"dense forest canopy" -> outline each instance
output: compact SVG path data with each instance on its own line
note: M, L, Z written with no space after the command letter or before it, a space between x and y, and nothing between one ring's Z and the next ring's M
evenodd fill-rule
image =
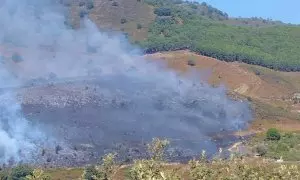
M145 0L145 2L153 6L156 17L155 21L150 26L147 39L143 41L136 42L141 45L147 53L152 53L160 51L166 51L182 49L189 49L197 53L227 61L239 61L251 64L255 64L279 70L288 71L300 71L300 26L285 24L281 22L269 20L265 20L260 18L238 19L231 18L225 13L205 3L186 2L179 0ZM253 21L261 21L261 24L257 24L253 25Z

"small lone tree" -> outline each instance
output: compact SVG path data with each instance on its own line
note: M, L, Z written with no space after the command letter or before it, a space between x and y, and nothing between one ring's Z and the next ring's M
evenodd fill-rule
M33 175L33 173L34 169L26 165L20 165L12 169L10 176L11 179L14 180L24 179L26 176Z
M268 130L266 134L266 138L267 140L276 141L280 140L281 136L279 132L276 128L272 128L268 129Z
M82 175L82 179L89 180L113 180L113 176L114 176L118 168L118 164L117 166L115 159L116 157L116 154L114 154L110 153L110 154L105 155L102 160L102 164L98 166L89 166L87 167Z

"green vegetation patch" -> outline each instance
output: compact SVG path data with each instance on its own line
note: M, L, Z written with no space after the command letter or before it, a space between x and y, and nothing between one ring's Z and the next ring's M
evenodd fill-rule
M204 3L200 4L196 3L183 2L179 0L144 0L155 7L154 12L157 16L155 21L149 29L147 40L138 43L148 52L146 53L152 53L160 51L167 51L183 49L189 49L197 53L227 61L239 61L251 64L259 65L274 69L286 71L300 71L300 26L281 24L268 25L259 27L245 26L234 25L227 23L228 15ZM267 20L265 24L270 24Z
M281 159L285 161L300 161L300 134L298 133L280 133L277 129L273 128L270 128L266 133L264 136L260 136L253 139L251 144L249 145L254 147L254 152L261 156L273 159Z

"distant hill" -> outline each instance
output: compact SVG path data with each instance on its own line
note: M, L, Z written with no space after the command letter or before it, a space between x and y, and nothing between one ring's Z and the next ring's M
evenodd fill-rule
M186 2L179 0L60 0L70 2L64 4L69 5L71 11L70 22L74 27L78 27L80 18L87 15L100 27L124 31L132 42L139 44L147 53L152 53L160 51L168 51L182 49L189 49L197 53L227 61L239 61L251 64L259 65L278 70L289 71L300 71L300 26L285 24L279 21L275 21L255 17L249 18L230 18L227 13L221 11L205 3Z

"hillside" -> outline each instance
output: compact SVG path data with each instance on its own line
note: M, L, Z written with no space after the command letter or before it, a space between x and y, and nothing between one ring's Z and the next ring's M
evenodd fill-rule
M5 21L5 15L0 20L8 29L2 34L5 40L0 44L1 62L1 77L0 126L4 125L0 147L0 159L6 157L4 162L0 167L0 179L98 179L115 180L126 179L143 180L147 179L166 180L189 179L193 180L210 179L300 179L300 72L284 72L275 70L294 71L300 70L299 54L299 26L258 18L232 18L227 14L205 3L190 3L179 0L57 0L67 8L67 21L40 20L44 12L38 11L28 17L18 13L13 20L22 19L22 22L32 21L31 27L17 21ZM141 56L132 55L129 47L122 47L123 39L102 32L116 34L123 32L133 44L140 45L146 53ZM102 31L87 27L86 31L77 30L87 15ZM26 12L29 6L22 6L18 0L10 0L9 5L16 5L21 12ZM24 46L12 43L11 38L23 40ZM62 36L54 36L48 33L52 29ZM43 28L40 34L35 33L42 23ZM89 43L90 39L101 42L99 44ZM28 31L26 38L23 28ZM62 25L53 27L51 23ZM22 161L15 161L15 156ZM13 130L6 135L9 128ZM10 8L2 8L4 12ZM9 15L15 12L7 11ZM29 2L42 2L38 0Z
M267 20L255 17L251 18L231 18L225 13L205 3L200 4L184 2L180 0L125 0L104 1L94 0L94 6L89 10L83 9L78 0L71 0L75 2L71 4L72 23L77 27L81 16L86 13L101 28L110 28L123 31L129 36L129 39L138 44L144 49L146 53L152 53L162 51L169 51L181 49L189 49L200 54L226 61L238 61L284 71L296 71L300 70L300 53L298 50L300 47L300 26L285 24L278 21Z

